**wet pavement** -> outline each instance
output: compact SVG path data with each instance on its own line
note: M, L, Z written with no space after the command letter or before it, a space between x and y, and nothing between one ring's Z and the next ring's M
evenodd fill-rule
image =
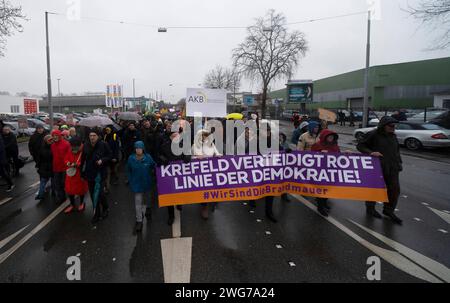
M174 226L167 225L167 210L153 203L151 221L144 220L143 235L133 235L134 207L133 196L124 182L123 173L119 186L113 186L108 197L111 208L109 217L94 226L90 223L92 207L88 197L86 212L67 215L62 212L64 205L58 205L49 197L41 202L34 200L38 179L33 163L26 164L16 181L17 187L8 196L1 189L0 204L0 282L67 282L67 257L78 256L81 261L81 282L163 282L172 280L170 266L181 268L189 282L367 282L368 258L377 255L381 261L381 282L450 282L450 189L449 184L450 164L404 155L404 171L401 176L402 195L396 212L404 221L403 227L395 225L387 219L366 218L364 202L330 200L331 210L329 218L323 218L316 212L313 199L290 195L290 203L275 199L274 212L279 222L274 224L264 217L264 201L258 201L256 209L252 212L246 201L219 204L207 221L200 218L200 205L184 205ZM165 239L174 239L174 246L178 251L163 250ZM184 239L190 239L186 247L179 243Z

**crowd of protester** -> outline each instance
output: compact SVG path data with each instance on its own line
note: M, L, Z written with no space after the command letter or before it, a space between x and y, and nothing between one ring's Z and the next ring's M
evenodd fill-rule
M75 211L82 212L86 209L86 197L89 193L94 212L91 223L95 224L107 218L109 211L108 194L111 190L111 185L116 185L120 182L118 170L123 166L126 178L125 182L133 194L136 213L135 232L141 232L144 218L151 220L152 203L157 202L157 189L155 167L178 160L189 162L193 158L221 157L221 153L217 149L211 135L214 132L203 129L195 129L192 119L188 120L191 132L191 155L175 155L172 149L172 143L175 139L179 144L182 137L183 127L176 131L172 129L172 120L162 119L160 115L144 116L141 121L122 121L115 119L115 124L102 128L55 126L49 134L42 126L37 126L35 133L31 136L28 145L30 153L34 160L36 169L40 179L39 192L34 199L43 200L50 194L59 205L69 198L70 204L64 211L67 215ZM391 117L384 117L376 130L369 133L358 145L358 151L380 158L390 203L386 203L383 213L400 225L401 221L394 213L400 190L398 176L401 169L401 160L397 141L394 133L396 120ZM302 118L293 122L295 129L289 141L284 133L280 133L279 151L287 152L294 150L324 152L340 152L338 141L338 134L328 129L323 120ZM4 126L0 138L0 174L7 183L9 192L14 186L9 170L9 161L18 162L18 151L17 142L9 127ZM236 143L241 143L248 150L252 140L267 138L269 144L272 132L257 128L257 134L248 129L236 139ZM269 196L265 198L265 215L273 222L277 222L273 212L274 196ZM326 198L317 198L317 209L321 215L328 216L330 209ZM202 219L208 219L210 208L214 211L217 203L203 204L199 205ZM382 216L376 211L374 202L367 202L367 214L377 218ZM175 216L175 207L168 206L168 224L172 226ZM254 114L244 119L254 119L258 123L258 116ZM282 201L290 201L286 193L281 196ZM257 207L255 201L248 201L251 208ZM263 136L258 135L263 132ZM176 207L181 210L181 206Z

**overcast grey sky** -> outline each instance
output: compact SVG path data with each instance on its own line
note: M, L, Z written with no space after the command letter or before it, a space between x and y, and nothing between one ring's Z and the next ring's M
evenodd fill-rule
M61 91L65 94L92 91L104 91L107 83L123 83L125 96L132 96L132 78L136 78L136 96L162 91L165 98L172 102L184 96L186 87L196 86L203 81L205 73L217 64L231 66L231 52L245 37L246 29L169 29L167 33L158 33L156 29L149 27L87 20L71 21L64 16L50 15L50 39L53 93L57 93L57 78L61 78ZM285 14L288 22L292 22L368 10L367 0L145 0L81 0L81 16L123 21L160 26L246 26L252 24L255 18L263 15L272 8ZM338 19L295 25L288 28L302 30L306 35L310 48L297 71L295 79L318 79L365 67L366 14ZM13 3L21 4L24 12L30 20L24 24L24 32L9 38L5 57L0 58L0 91L18 92L25 91L36 94L46 93L46 76L44 10L66 14L67 0L9 0ZM450 56L450 50L427 51L438 33L422 26L400 9L407 7L408 0L381 0L381 20L373 22L371 65L377 65ZM243 90L257 92L260 85L246 81ZM285 80L272 84L272 89L283 88ZM410 5L416 4L419 0L409 0Z

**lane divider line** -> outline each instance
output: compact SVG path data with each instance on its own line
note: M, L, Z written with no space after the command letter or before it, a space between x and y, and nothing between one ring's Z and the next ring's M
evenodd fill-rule
M30 225L27 225L13 234L9 236L1 241L0 242L0 249L4 247L6 245L18 235Z
M361 237L357 234L332 217L330 216L326 217L320 216L325 220L332 224L353 239L366 248L374 253L393 266L417 278L433 283L442 283L443 281L436 276L427 271L402 255L399 252L386 249L373 244ZM304 205L319 215L313 204L300 195L292 195L295 197ZM436 261L432 260L432 261L437 263Z
M3 252L0 256L0 264L1 264L10 256L22 246L36 234L41 230L48 224L71 203L67 200L63 203L55 210L40 223L31 231L12 247L4 253Z

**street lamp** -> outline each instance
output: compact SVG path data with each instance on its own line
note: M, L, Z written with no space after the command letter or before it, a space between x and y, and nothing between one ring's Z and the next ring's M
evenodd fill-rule
M45 20L46 40L46 50L47 70L47 87L48 93L47 93L49 112L49 122L51 127L53 127L53 112L52 97L51 82L50 61L49 39L48 24L48 12L45 12Z

